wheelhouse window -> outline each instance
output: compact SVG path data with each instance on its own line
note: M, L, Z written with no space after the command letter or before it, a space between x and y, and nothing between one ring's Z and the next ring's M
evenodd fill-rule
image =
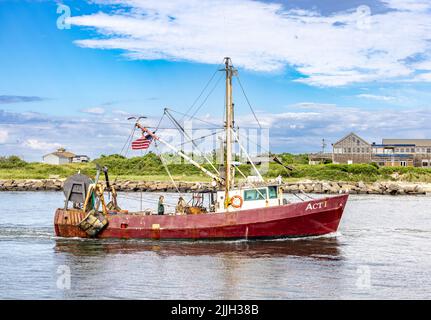
M254 189L252 190L245 190L244 193L244 201L248 201L265 200L267 190L265 189L257 189L259 190Z
M277 187L275 186L269 186L268 189L268 194L270 199L276 199L277 197Z

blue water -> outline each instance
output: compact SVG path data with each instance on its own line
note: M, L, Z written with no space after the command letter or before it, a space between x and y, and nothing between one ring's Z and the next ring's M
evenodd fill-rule
M431 197L421 196L389 196L351 195L338 233L320 238L295 240L270 241L200 242L162 242L135 240L92 240L55 238L53 231L53 217L55 208L63 206L63 194L58 192L0 192L0 299L76 299L93 298L100 299L123 298L147 299L358 299L431 298ZM128 198L122 200L123 207L140 208L140 203L131 199L140 195L122 195ZM158 195L151 194L143 196L156 200ZM150 202L143 206L155 206Z

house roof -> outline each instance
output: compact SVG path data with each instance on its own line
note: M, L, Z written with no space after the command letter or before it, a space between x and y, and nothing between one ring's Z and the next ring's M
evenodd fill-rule
M48 156L49 155L54 155L60 158L72 158L76 155L70 152L65 151L63 152L55 151L57 152L50 153L43 156L44 157Z
M415 147L415 144L372 144L372 147Z
M342 141L348 137L353 135L354 136L358 139L365 143L366 144L370 145L370 143L366 141L353 132L348 133L350 134L345 135L345 136L334 143L333 144L333 145L337 144Z
M399 145L405 144L418 146L421 147L421 146L426 147L430 147L431 145L431 139L382 139L382 144Z

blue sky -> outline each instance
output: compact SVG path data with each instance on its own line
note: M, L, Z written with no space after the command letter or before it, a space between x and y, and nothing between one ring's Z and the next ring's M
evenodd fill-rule
M130 125L125 119L128 115L146 114L148 123L154 125L166 107L185 112L191 105L225 56L230 56L240 72L240 78L250 101L263 125L269 128L272 151L305 152L318 151L323 137L331 144L352 130L371 142L386 137L431 138L429 107L431 95L431 4L426 0L326 1L299 0L295 1L251 1L247 0L189 1L118 0L106 1L7 1L0 0L0 155L17 154L29 160L40 160L42 155L60 146L95 157L102 153L112 153L120 151L130 131ZM223 86L221 81L199 112L199 116L220 123L223 113ZM241 127L256 126L238 85L234 82L234 94L237 122ZM70 8L70 18L64 9Z

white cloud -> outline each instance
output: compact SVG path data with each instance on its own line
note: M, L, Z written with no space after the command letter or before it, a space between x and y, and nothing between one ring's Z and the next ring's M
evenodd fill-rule
M42 151L50 150L54 150L60 147L61 145L62 144L42 141L35 139L27 139L24 143L25 146L31 148L29 149L38 150L44 150Z
M6 130L0 129L0 143L5 143L8 139L8 131Z
M271 150L275 152L307 152L320 150L321 139L325 138L329 145L352 130L370 142L378 142L383 138L397 137L414 138L431 138L431 114L427 108L413 108L405 109L391 108L368 110L330 104L320 104L307 102L286 107L288 111L279 113L263 112L258 112L257 116L264 127L269 129ZM40 161L43 154L54 150L61 146L77 154L87 154L93 159L103 154L125 152L127 148L122 149L132 130L133 122L122 120L117 120L111 115L105 115L96 121L91 116L83 117L55 117L42 114L38 114L31 117L27 114L0 112L0 121L2 125L0 132L8 131L8 144L0 144L0 154L6 155L15 154L22 156L26 159ZM236 122L242 130L251 127L256 128L256 122L251 114L236 116ZM158 134L175 145L179 145L177 130L159 129ZM157 125L159 118L150 118L141 121L148 127ZM206 135L206 131L193 131L194 137L200 137ZM161 124L162 128L173 127L167 118ZM127 155L137 156L141 153L128 150ZM202 128L201 122L194 122L194 128ZM206 144L202 148L209 148Z
M90 108L82 110L81 112L90 114L101 115L105 113L106 112L104 108L98 107L93 107L95 108Z
M408 82L431 82L431 72L424 72L426 73L421 73L417 75L412 79L408 80Z
M361 98L370 99L375 100L389 102L387 101L392 101L396 100L396 98L392 96L377 95L371 94L358 94L360 95L356 95L356 97Z
M110 114L102 115L96 119L92 115L87 115L79 117L60 117L39 113L35 114L23 113L16 113L0 110L0 116L1 130L7 130L9 137L6 144L0 144L0 154L7 155L15 154L20 156L27 160L34 161L40 161L43 154L53 151L59 147L64 147L74 153L79 154L86 154L93 159L103 154L119 153L124 145L132 130L133 122L124 119L120 119ZM156 126L159 118L147 118L144 123L148 126ZM130 149L128 154L131 154Z
M420 11L418 12L429 10L430 6L429 0L382 0L382 2L387 4L388 7L399 10L412 11Z
M279 71L288 66L293 67L304 75L296 81L318 86L340 86L353 83L415 77L415 66L407 60L419 54L430 53L431 45L428 39L431 32L430 2L423 0L402 1L398 0L384 0L385 5L393 9L383 13L368 15L364 7L327 16L323 16L313 11L301 10L287 10L281 4L242 0L215 0L211 1L193 0L159 1L153 0L113 0L109 1L95 1L101 4L114 4L115 10L107 6L107 12L72 17L67 20L73 25L95 28L100 36L94 38L78 40L77 44L83 47L105 49L122 49L130 59L157 59L182 60L202 63L219 64L224 56L232 57L234 64L251 70L268 72Z
M319 150L322 137L331 144L351 131L355 132L370 142L379 142L383 138L397 137L414 138L431 138L431 129L428 125L431 121L431 115L427 108L405 109L387 108L375 110L363 110L359 108L337 106L335 105L306 103L290 106L291 110L301 110L301 111L281 113L271 113L267 112L258 114L259 119L265 119L265 124L269 124L271 146L271 150L277 152L310 152ZM256 126L253 117L247 117L239 116L237 120L239 127Z
M431 57L427 60L426 60L416 63L413 65L416 69L423 70L427 70L431 71Z
M112 112L114 115L123 116L129 116L130 114L131 113L123 110L121 110L115 109L117 110L113 110Z

